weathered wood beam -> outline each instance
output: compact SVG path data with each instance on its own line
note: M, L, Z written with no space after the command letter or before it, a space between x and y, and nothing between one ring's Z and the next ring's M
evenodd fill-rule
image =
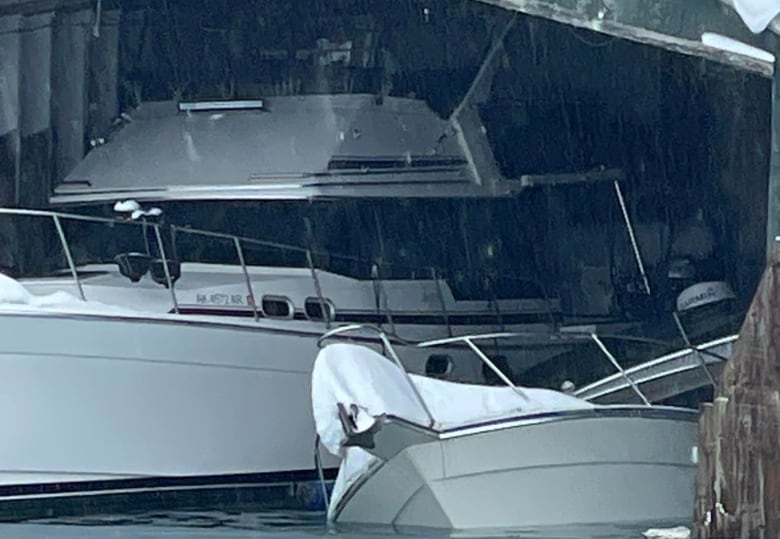
M703 58L769 77L773 76L774 66L769 62L704 45L701 41L701 34L705 32L718 33L763 49L780 56L780 44L774 39L756 36L748 31L736 13L726 6L702 0L691 0L684 2L675 2L671 0L626 0L619 2L611 2L603 0L479 0L485 3L526 14L644 44L658 47L679 53Z
M780 538L780 453L776 450L780 439L780 364L778 357L780 326L779 296L780 286L780 243L775 243L772 255L742 327L732 355L721 376L719 394L714 406L703 406L700 424L699 455L694 523L694 535L700 539L719 538Z
M90 8L94 6L94 0L0 0L0 16L11 15L22 15L26 16L41 13L56 11L64 12L71 11L77 11Z
M767 242L767 258L771 256L776 237L780 236L780 69L774 73L773 89L772 130L770 172L768 186Z

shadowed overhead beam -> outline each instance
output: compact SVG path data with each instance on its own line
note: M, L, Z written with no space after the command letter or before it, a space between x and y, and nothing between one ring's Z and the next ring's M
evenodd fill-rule
M738 15L726 6L697 0L674 2L670 0L625 0L617 3L604 0L485 0L478 1L526 14L640 43L658 47L678 53L699 57L756 73L769 78L773 77L774 65L770 62L704 45L701 41L701 34L705 32L719 33L776 54L780 51L777 41L754 35L747 30Z
M48 12L57 11L65 12L70 11L77 11L93 7L95 0L0 0L0 16L9 15L31 15Z

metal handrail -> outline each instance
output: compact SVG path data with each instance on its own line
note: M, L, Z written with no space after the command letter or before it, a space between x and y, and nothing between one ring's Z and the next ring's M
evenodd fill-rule
M444 339L439 339L425 342L418 344L418 347L424 348L460 342L464 343L476 353L484 363L488 365L504 383L511 387L522 396L527 399L528 397L504 375L482 351L474 343L475 340L484 340L488 339L492 340L519 336L519 334L503 332L504 333L493 333L461 336ZM617 369L631 386L646 406L651 406L649 401L639 388L627 374L621 365L596 334L592 333L588 334L583 333L582 335L573 332L569 334L572 340L576 337L587 335L595 342L601 351ZM556 336L556 334L550 333L549 336ZM545 334L540 333L539 336L545 336ZM562 336L567 334L559 334Z
M383 281L379 272L379 264L374 263L371 270L371 276L374 287L375 300L377 311L377 315L383 315L386 317L392 333L395 333L395 325L392 317L392 313L389 307L387 294L384 285Z
M529 396L519 387L514 384L495 364L474 341L480 341L531 335L533 333L511 332L497 332L478 334L464 335L424 341L415 343L404 340L403 344L410 345L420 348L426 348L437 347L449 344L463 343L473 351L481 361L489 367L501 380L524 400L530 400ZM414 384L383 329L372 324L353 324L336 328L325 333L317 341L318 347L322 347L325 340L362 330L367 330L377 333L389 355L401 370L419 402L427 413L432 426L434 419L424 400ZM599 336L594 333L578 332L556 333L546 333L537 332L536 336L560 337L570 340L578 339L584 341L584 337L596 343L600 350L631 386L646 406L653 406L648 399L605 345Z
M537 339L542 337L566 341L573 341L592 342L592 331L585 331L564 329L559 331L521 331L478 333L418 341L408 340L394 334L390 334L395 341L402 345L423 348L437 347L460 342L467 338L473 341L513 338L532 338ZM610 333L597 333L600 339L616 340L640 344L664 346L672 346L669 341L647 337ZM322 335L318 340L319 347L323 341L340 334L361 329L378 331L382 329L372 324L351 324L340 326ZM680 350L691 350L724 361L728 361L726 357L706 349L703 345L691 345L690 347L684 346Z
M699 353L703 355L707 355L722 362L728 361L728 358L711 350L713 348L718 348L725 345L733 344L738 338L738 334L733 334L728 336L715 339L699 345L702 348L698 350L693 350L687 347L676 350L670 353L658 356L649 361L636 365L626 369L627 374L643 377L643 381L647 380L646 375L641 374L646 370L661 365L681 359L690 354ZM576 395L587 393L597 388L623 377L619 372L578 388L574 393Z
M465 335L421 341L409 342L417 347L428 347L444 345L459 341L466 337L472 340L483 340L520 337L527 338L537 338L544 337L569 341L577 340L586 341L592 340L592 332L586 331L564 329L559 331L518 331L476 334ZM597 335L602 339L617 340L639 344L671 346L669 341L647 337L601 332ZM682 346L681 350L689 350L713 357L720 360L726 361L728 358L706 349L701 345Z
M668 342L662 340L636 336L604 333L600 334L583 331L563 331L559 332L502 332L467 335L431 340L417 343L416 347L425 348L460 343L467 345L475 351L473 341L503 339L517 337L541 337L556 338L566 340L593 341L618 372L616 374L624 379L645 405L651 406L650 402L631 377L629 371L623 367L614 355L604 343L603 339L621 340L628 342L670 346ZM681 350L688 350L697 356L704 365L701 355L706 355L726 362L728 358L704 348L708 344L702 345L694 345L686 338L685 345ZM710 383L715 383L707 368ZM506 382L492 365L492 370Z
M435 267L430 267L432 279L434 280L436 289L437 295L440 305L449 336L453 336L452 328L450 322L449 314L447 310L446 304L443 293L441 288L441 284Z
M166 262L163 267L166 283L169 288L174 312L179 313L179 307L176 289L167 261L166 250L161 237L161 230L164 226L172 232L174 253L176 253L176 232L228 240L234 244L239 266L244 274L248 296L254 300L251 306L255 321L259 320L261 311L252 288L244 253L243 246L256 246L306 255L317 298L319 298L326 328L330 328L332 323L330 310L326 303L317 271L311 260L313 255L322 252L307 248L232 234L161 223L151 222L145 219L135 220L77 214L59 211L0 207L0 215L10 215L48 218L53 220L75 285L82 300L87 299L75 262L71 256L70 243L59 221L69 221L100 224L112 226L118 224L142 227L142 233L147 250L149 243L146 232L150 226L154 231L160 253ZM380 311L387 318L391 333L396 332L384 282L380 278L378 283ZM329 253L333 258L368 264L373 261L357 256ZM436 276L434 280L437 288L449 333L452 332L440 288L439 280ZM394 264L391 266L413 270L411 266Z
M477 345L477 341L502 339L516 337L545 337L586 342L594 342L600 350L639 397L646 407L654 406L604 343L603 338L611 338L644 343L661 344L669 344L664 341L627 335L598 335L592 332L578 331L564 331L560 332L499 332L465 335L415 342L396 338L401 344L418 348L429 348L461 343L470 348L507 386L511 388L523 399L529 400L528 395L511 381ZM316 343L321 348L326 340L338 337L343 337L350 333L367 330L377 334L391 358L401 370L415 397L425 411L431 426L435 425L435 419L404 366L383 329L371 324L352 324L335 328L322 335ZM707 354L707 351L686 343L692 351ZM713 352L712 356L725 359Z
M179 313L179 307L174 284L168 264L168 258L161 233L162 224L152 222L83 215L54 211L19 208L8 208L0 207L0 215L8 215L47 218L52 220L64 253L69 269L82 300L87 300L71 251L69 242L62 226L62 221L68 221L112 225L128 225L140 227L146 243L146 231L150 226L154 231L160 254L163 260L163 268L167 286L170 291L174 312ZM180 232L232 241L244 276L249 297L252 298L252 307L255 320L259 319L258 309L242 247L245 244L284 249L311 255L307 249L224 233L171 225L167 225L173 233ZM321 288L315 272L312 277L318 297L322 298ZM323 302L323 314L325 318L326 326L330 326L330 314Z
M159 226L155 224L154 230L162 260L164 272L166 277L167 286L171 294L174 310L178 315L179 311L179 308L174 287L174 283L171 277L168 259L163 243Z
M241 265L249 295L255 321L259 321L259 316L256 299L253 290L249 273L246 267L241 241L237 238L234 238L234 245Z
M458 343L463 343L474 351L501 379L507 385L515 389L521 395L522 391L518 388L503 374L474 342L480 340L493 340L524 336L553 337L562 338L566 340L579 340L584 341L589 340L595 343L599 349L632 388L646 406L653 406L648 399L604 343L602 338L609 338L609 335L599 335L595 333L571 331L558 333L504 332L467 335L431 340L417 343L417 347L426 348ZM625 336L613 335L612 338L621 339L629 341L650 342L668 344L661 341ZM690 348L702 353L707 352L691 345Z
M179 231L192 234L208 236L232 240L236 238L240 240L242 244L248 244L305 255L308 250L314 255L327 254L340 260L350 261L368 264L374 263L374 261L360 256L314 250L294 245L275 242L234 234L223 233L172 224L166 226L174 231ZM48 217L56 216L65 220L111 224L117 223L144 226L143 222L106 217L91 216L51 210L37 210L33 209L0 207L0 215L10 215ZM430 266L423 267L392 263L388 264L383 262L387 267L400 268L411 271L416 270L423 271L430 268ZM511 279L520 280L511 274L499 273L502 277ZM145 226L160 226L159 224L146 222Z
M602 352L610 361L620 373L622 376L640 398L646 406L651 406L650 402L620 364L615 357L609 350L599 337L594 333L590 335L594 341Z
M717 384L712 374L698 351L692 348L687 332L685 330L681 320L677 311L673 311L672 316L674 321L687 347L691 349L699 364L699 366L705 373L712 387L717 389Z
M318 338L317 343L318 348L322 348L323 344L326 340L340 336L346 333L355 332L361 330L368 330L371 332L384 334L389 343L393 341L403 346L418 346L418 342L405 339L394 334L389 334L380 327L374 324L366 323L356 323L339 326L326 332Z
M86 300L85 294L79 278L77 270L63 228L62 228L59 216L54 215L53 220L60 242L73 278L81 299Z
M327 330L331 328L331 321L330 310L322 293L321 287L314 263L312 255L310 250L307 250L306 255L308 264L320 307L323 319L325 322Z

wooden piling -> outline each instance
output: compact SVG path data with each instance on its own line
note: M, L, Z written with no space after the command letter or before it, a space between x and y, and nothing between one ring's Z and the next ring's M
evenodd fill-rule
M724 369L719 386L719 395L712 404L702 404L699 428L697 483L693 535L701 539L718 538L780 539L780 356L780 248L776 242L770 262L763 276L742 327L731 358Z

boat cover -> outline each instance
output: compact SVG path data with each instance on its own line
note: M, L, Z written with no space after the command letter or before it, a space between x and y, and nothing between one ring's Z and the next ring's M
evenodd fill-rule
M355 405L358 411L356 421L360 430L370 428L375 417L384 414L393 415L424 426L430 426L428 416L416 397L401 369L387 358L365 346L348 343L333 343L323 348L316 358L312 376L312 406L317 431L323 444L329 452L342 458L338 476L332 492L329 516L349 486L379 460L360 447L343 447L347 439L339 418L337 404L341 403L348 409ZM471 424L480 421L510 417L525 413L594 408L592 403L556 391L536 388L521 388L523 396L510 387L485 386L450 382L409 374L410 378L426 403L435 420L433 427L438 430Z

